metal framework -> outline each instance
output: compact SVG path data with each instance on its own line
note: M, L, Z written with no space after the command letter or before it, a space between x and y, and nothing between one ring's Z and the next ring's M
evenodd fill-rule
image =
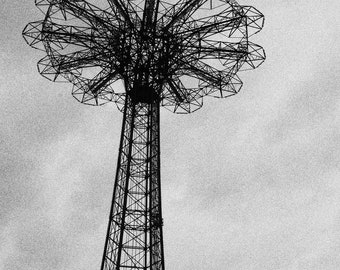
M154 270L164 270L164 255L162 229L163 222L161 208L159 122L160 105L176 113L190 113L203 106L203 97L210 96L224 98L238 93L243 84L237 75L238 71L257 68L264 60L266 55L261 47L249 41L249 37L262 29L265 17L253 7L240 5L233 0L89 0L35 0L35 4L44 13L44 19L30 23L23 29L23 36L30 46L44 51L47 55L38 62L38 69L41 75L54 82L69 82L73 84L72 95L83 104L100 105L113 101L124 114L117 169L107 234L101 268L103 270L133 269Z
M124 116L115 186L106 241L101 269L164 269L162 226L160 180L159 109L159 103L155 101L150 103L135 103L128 97L124 109Z

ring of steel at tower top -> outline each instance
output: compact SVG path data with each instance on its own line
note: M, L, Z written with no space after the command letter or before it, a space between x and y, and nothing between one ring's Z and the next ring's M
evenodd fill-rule
M256 68L265 60L265 53L261 47L249 41L249 37L262 29L265 17L253 7L240 5L235 1L228 0L154 1L130 1L108 0L108 7L104 8L97 7L87 1L55 0L36 0L36 6L44 12L45 19L28 24L23 32L25 39L30 46L46 51L46 56L39 61L38 66L39 72L45 77L53 81L67 81L73 84L72 94L80 102L92 105L101 105L110 101L115 101L119 108L123 108L126 95L134 102L149 103L157 100L166 108L179 113L188 113L196 110L202 106L204 96L227 97L238 93L242 86L242 82L237 75L237 71ZM146 4L154 7L145 7Z

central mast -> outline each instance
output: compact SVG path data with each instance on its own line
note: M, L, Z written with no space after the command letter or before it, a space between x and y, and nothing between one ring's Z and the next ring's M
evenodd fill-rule
M164 270L164 259L162 226L161 199L160 172L159 113L159 104L158 100L148 103L135 102L127 96L124 112L122 132L119 151L118 162L108 229L101 269L105 270L136 269Z
M106 270L134 269L149 270L164 270L164 258L162 226L163 226L161 207L160 164L159 112L160 104L158 94L160 85L154 86L154 77L150 70L154 62L152 49L156 46L154 36L159 1L151 0L146 0L140 28L131 31L139 31L134 62L125 82L127 92L124 110L124 114L117 169L107 235L105 245L101 269Z

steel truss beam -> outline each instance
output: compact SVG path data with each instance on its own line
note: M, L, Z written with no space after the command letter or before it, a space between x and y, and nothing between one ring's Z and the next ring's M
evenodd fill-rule
M124 112L122 132L120 144L118 162L108 229L101 269L103 270L136 269L164 270L162 226L163 225L161 209L160 164L159 125L159 102L148 103L135 103L127 97Z

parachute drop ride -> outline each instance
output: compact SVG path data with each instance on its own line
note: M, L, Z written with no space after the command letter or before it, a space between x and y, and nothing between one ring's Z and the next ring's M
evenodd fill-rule
M113 101L123 113L123 122L112 202L101 270L137 269L146 270L164 270L163 225L161 201L159 120L160 116L160 107L164 107L176 113L190 113L202 107L204 96L223 98L237 94L243 85L237 74L240 70L255 69L265 60L265 54L262 47L251 42L249 38L261 30L264 22L264 16L252 6L243 6L232 0L128 0L107 0L104 7L97 7L91 1L73 0L36 0L35 4L44 15L42 20L29 23L23 31L24 38L31 47L45 51L45 56L38 63L38 69L41 75L54 82L69 82L73 85L72 94L79 102L91 105L100 105Z

